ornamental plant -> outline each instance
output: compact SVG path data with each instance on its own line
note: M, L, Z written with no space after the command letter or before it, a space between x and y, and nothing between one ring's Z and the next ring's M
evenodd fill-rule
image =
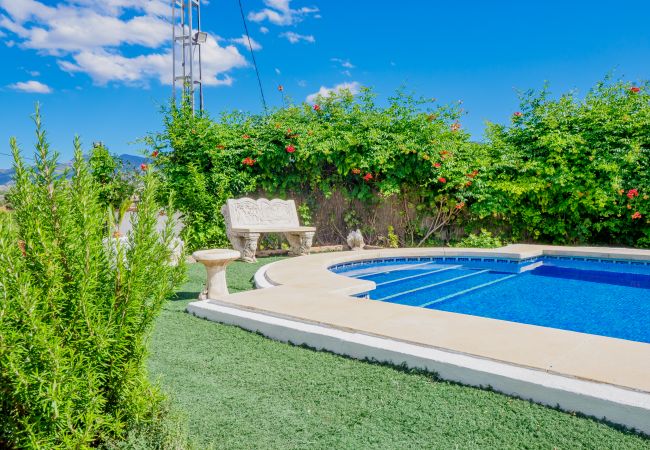
M573 91L553 99L546 88L540 92L529 91L522 95L520 112L513 114L511 123L506 125L492 124L488 126L489 146L493 163L489 166L482 189L477 191L477 201L472 206L472 211L481 217L512 227L515 239L529 239L562 244L600 243L650 247L650 86L647 82L633 85L619 80L604 79L580 99Z
M100 196L101 192L82 154L80 140L76 138L73 168L61 172L57 168L57 155L50 151L37 109L35 118L37 139L34 167L25 165L15 140L11 140L15 172L15 184L10 193L13 212L0 215L0 393L0 447L62 449L95 447L105 442L119 440L133 429L144 428L155 430L162 413L163 395L148 381L145 364L147 338L154 319L182 276L183 268L168 266L169 245L173 236L173 224L170 219L161 235L155 230L159 209L156 199L159 186L153 172L141 173L138 211L125 244L110 243L110 219Z
M381 202L393 201L400 206L408 234L403 240L409 245L423 245L437 232L465 214L457 205L471 203L476 189L481 187L486 150L482 145L471 143L460 125L463 112L458 106L440 106L401 92L390 98L387 106L379 106L371 89L364 89L356 97L346 91L318 99L316 104L295 104L271 111L267 116L236 112L224 114L214 121L205 114L193 114L187 104L177 108L173 106L165 113L165 132L148 137L149 144L160 153L154 164L159 168L168 190L173 192L177 207L184 215L187 243L192 248L227 244L220 208L227 198L249 194L285 197L299 195L313 205L319 205L318 199L338 193L361 210L370 210ZM467 176L472 173L479 174L475 179ZM320 217L316 206L313 217Z

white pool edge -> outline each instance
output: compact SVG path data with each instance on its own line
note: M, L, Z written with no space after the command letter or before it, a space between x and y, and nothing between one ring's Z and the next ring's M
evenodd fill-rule
M443 379L473 386L489 387L499 392L572 412L577 412L626 426L650 435L650 394L626 389L607 384L577 379L468 355L398 341L275 316L220 304L213 300L191 302L186 309L190 313L209 320L238 326L244 329L260 333L272 339L297 345L303 345L358 359L366 359L435 372ZM257 285L259 272L268 286L273 286L264 276L267 265L258 270L255 277Z
M277 286L270 282L266 275L268 270L274 263L270 263L261 267L255 272L254 277L254 282L257 289L263 289L272 287Z

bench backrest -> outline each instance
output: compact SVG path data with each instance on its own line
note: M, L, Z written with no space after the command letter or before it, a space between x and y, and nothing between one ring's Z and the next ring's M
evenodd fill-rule
M269 228L276 227L299 227L299 222L295 205L294 200L286 200L274 199L270 200L262 198L256 200L249 198L243 198L239 199L228 199L226 205L222 208L222 212L230 228L235 228L258 227L262 230L265 226Z

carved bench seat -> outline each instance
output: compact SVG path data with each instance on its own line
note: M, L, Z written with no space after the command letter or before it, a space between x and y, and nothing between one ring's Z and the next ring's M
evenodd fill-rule
M255 255L259 238L262 233L283 233L289 242L291 248L289 254L295 256L309 254L316 227L300 226L294 200L262 199L240 198L242 199L228 199L221 211L225 219L227 235L234 249L241 253L241 259L248 262L256 262Z

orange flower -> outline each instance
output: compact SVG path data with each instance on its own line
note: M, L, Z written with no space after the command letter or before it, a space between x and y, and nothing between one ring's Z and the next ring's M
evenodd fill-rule
M358 174L357 175L361 173L361 170L358 168L354 168L350 171L354 174Z
M638 219L642 218L642 216L638 211L636 212L631 216L633 220L634 219Z
M242 164L245 165L251 166L254 165L255 161L255 160L250 157L246 157L246 158L242 160Z
M250 139L250 136L247 134L245 134L241 137L244 139Z
M364 175L363 179L366 181L371 181L369 180L373 179L373 175L370 173L366 173L366 175Z

